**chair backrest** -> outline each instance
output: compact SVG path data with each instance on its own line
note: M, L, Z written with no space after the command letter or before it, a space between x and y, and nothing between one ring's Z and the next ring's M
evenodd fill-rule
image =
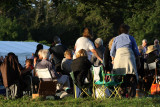
M46 69L36 69L36 72L38 76L38 78L43 78L41 79L48 78L52 78L51 75L50 70L49 72L48 68L44 68Z
M104 81L105 75L103 67L103 65L99 65L101 66L92 66L93 73L94 77L94 82L100 81Z
M148 66L149 70L157 69L156 68L156 62L152 62L154 63L149 63Z

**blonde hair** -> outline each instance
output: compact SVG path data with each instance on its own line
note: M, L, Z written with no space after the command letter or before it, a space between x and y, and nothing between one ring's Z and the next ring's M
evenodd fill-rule
M86 50L83 49L79 50L76 54L76 58L80 57L85 56L87 57L87 53Z
M85 37L90 38L91 36L88 28L85 28L83 32L83 37Z
M70 55L72 58L72 51L70 50L66 50L64 53L64 57L67 57L65 56Z
M114 36L109 42L108 46L109 50L111 50L113 42L115 38Z

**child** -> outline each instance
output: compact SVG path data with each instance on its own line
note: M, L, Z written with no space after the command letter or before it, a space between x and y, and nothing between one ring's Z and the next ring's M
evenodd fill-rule
M25 63L26 61L26 66L25 64L26 67L22 70L21 75L24 76L28 75L32 76L32 69L33 71L32 60L30 59L26 59Z
M61 65L61 69L63 70L63 74L66 75L70 75L70 72L73 70L71 70L72 56L72 51L70 50L66 50L64 53L64 57L66 58L63 58Z

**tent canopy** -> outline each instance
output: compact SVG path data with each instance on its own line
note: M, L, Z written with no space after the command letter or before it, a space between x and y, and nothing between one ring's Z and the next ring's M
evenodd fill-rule
M24 66L25 62L26 57L27 58L30 58L32 55L32 53L35 53L36 49L36 48L39 43L35 42L27 42L19 41L21 42L17 41L0 41L0 56L6 57L5 56L10 52L11 52L15 53L18 57L20 63ZM44 50L45 49L49 49L49 46L43 45Z

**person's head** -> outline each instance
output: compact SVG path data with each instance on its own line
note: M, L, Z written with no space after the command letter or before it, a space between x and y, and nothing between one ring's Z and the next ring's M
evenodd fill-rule
M25 64L27 69L29 67L33 64L32 63L31 59L26 59L25 63L27 64Z
M142 40L142 45L143 47L147 46L147 40L145 39Z
M45 49L42 51L42 55L43 59L49 59L50 54L49 50Z
M57 36L55 36L53 41L54 41L55 44L61 43L61 39Z
M81 56L86 56L87 58L87 54L86 50L82 49L80 50L76 53L76 58L83 57Z
M38 55L39 59L43 60L41 59L43 59L42 54L43 49L42 49L38 51Z
M64 57L68 59L72 59L72 51L70 50L66 50L64 53Z
M159 45L159 40L157 39L154 40L154 45L157 46L155 45Z
M97 38L94 42L96 47L97 48L101 46L103 46L103 40L101 38Z
M91 36L90 32L88 28L85 28L83 32L83 37L91 38Z
M109 50L111 50L113 42L115 38L114 36L109 42L108 46Z
M43 45L42 44L38 44L37 47L38 52L40 49L43 49Z
M125 24L121 24L119 28L119 32L118 30L119 35L123 33L128 34L130 29L130 27L129 26Z
M138 48L140 55L143 55L143 46L141 45L139 46L138 47Z

